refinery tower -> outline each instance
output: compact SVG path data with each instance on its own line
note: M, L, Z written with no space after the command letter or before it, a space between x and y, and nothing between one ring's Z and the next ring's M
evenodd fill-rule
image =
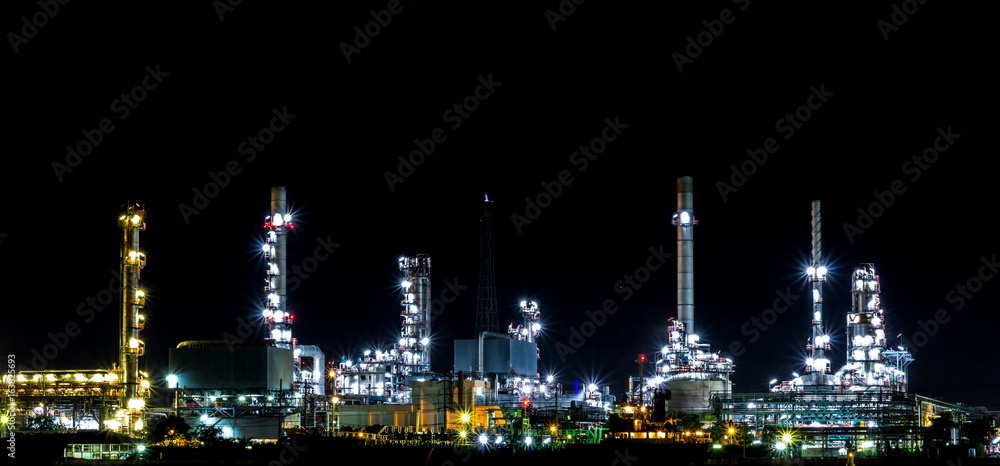
M668 341L656 355L655 375L644 390L666 389L670 391L669 410L682 413L703 413L710 411L710 402L712 394L730 394L732 389L730 378L733 368L732 360L712 352L709 344L703 343L695 332L694 295L694 226L698 224L693 211L693 179L687 176L678 179L677 210L671 222L677 229L677 317L668 319Z

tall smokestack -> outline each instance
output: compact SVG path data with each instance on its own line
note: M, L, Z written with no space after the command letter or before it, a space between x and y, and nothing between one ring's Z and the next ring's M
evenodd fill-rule
M286 272L286 236L289 230L294 228L287 207L285 187L271 187L271 214L266 218L264 227L267 231L267 237L263 248L267 265L265 284L265 290L267 297L264 313L264 317L269 327L270 338L277 341L277 347L291 348L291 318L287 311Z
M698 223L693 214L693 179L689 176L685 176L678 179L677 188L677 212L673 218L672 224L677 226L677 264L678 293L677 304L678 308L677 319L683 324L688 335L694 334L694 312L693 289L694 282L693 267L693 226Z

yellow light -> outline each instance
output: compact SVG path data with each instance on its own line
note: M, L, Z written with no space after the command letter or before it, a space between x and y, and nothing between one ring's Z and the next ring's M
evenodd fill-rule
M464 431L460 431L459 436L464 439L467 435L467 432L463 430Z
M336 404L339 403L340 400L339 397L334 396L333 398L332 396L332 403Z
M147 388L147 390L150 386L148 380L143 380L141 383L142 388Z
M121 425L122 424L118 421L114 420L105 420L104 423L108 428L112 430L116 430L120 429Z
M4 416L0 417L0 423L5 424L7 424L9 421L9 417L6 415L2 415Z
M471 417L470 416L468 413L463 413L461 416L461 418L462 422L466 423L469 422Z
M23 374L18 374L16 378L18 382L26 382L27 380L24 376Z
M53 374L46 374L46 380L49 381L55 381L55 378Z
M99 373L95 375L94 376L91 380L94 382L102 382L104 381L104 377Z
M74 374L74 378L78 381L83 382L87 381L83 374L79 373L75 373L77 374Z
M136 410L141 409L144 407L144 400L143 400L139 398L133 398L128 401L128 408Z
M117 375L113 373L109 373L105 378L106 381L112 382L117 380L118 379Z
M144 297L144 292L140 290L138 290L136 291L136 295L139 299L140 298Z
M141 219L142 218L138 215L134 215L131 219L132 224L136 224L140 223Z
M39 381L41 377L41 374L35 374L32 379L34 381Z
M124 410L119 409L118 411L117 409L115 416L116 418L120 418L124 417Z
M790 433L784 433L782 436L782 438L783 442L787 443L791 441L792 437Z
M134 338L130 338L129 342L129 346L131 349L135 349L139 348L140 341Z
M550 429L551 432L556 432L556 428L555 426L551 426Z
M136 431L142 430L144 426L144 424L142 420L137 420L134 426Z
M731 427L728 429L728 433L730 434L734 434L735 433L735 429Z
M331 370L329 374L331 378L337 377L336 376L337 374L335 370Z

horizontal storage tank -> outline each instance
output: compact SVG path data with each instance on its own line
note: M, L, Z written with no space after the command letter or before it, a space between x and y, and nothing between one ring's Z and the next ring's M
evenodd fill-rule
M667 404L667 411L671 411L686 414L706 413L711 411L711 397L715 394L730 394L732 390L732 385L730 381L714 379L697 379L677 378L664 382L664 387L670 390L671 398Z
M187 389L227 389L248 390L289 389L293 381L293 350L289 348L278 348L274 340L246 340L242 341L222 340L211 341L186 341L169 350L169 373L177 376L177 387Z
M483 373L508 373L535 376L538 372L537 368L538 352L536 343L506 338L483 339ZM455 340L454 345L455 372L463 371L469 373L479 372L479 339L471 340Z

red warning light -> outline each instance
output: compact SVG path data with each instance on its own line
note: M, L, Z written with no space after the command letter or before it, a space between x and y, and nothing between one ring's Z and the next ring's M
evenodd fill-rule
M639 357L639 362L645 362L646 360L646 356L644 354L640 354Z

